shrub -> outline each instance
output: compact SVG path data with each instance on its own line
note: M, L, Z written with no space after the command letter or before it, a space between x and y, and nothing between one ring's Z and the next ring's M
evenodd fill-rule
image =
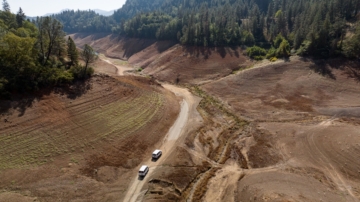
M241 40L242 44L250 46L255 44L255 39L252 33L247 31L243 31L241 34Z
M247 48L246 52L249 57L256 60L261 60L265 58L266 54L266 50L262 48L257 46L255 46Z
M277 52L277 57L289 57L290 55L290 46L289 42L285 39L283 39L279 47L276 52Z
M73 66L70 70L71 74L72 73L74 77L74 78L79 79L84 79L88 78L92 76L94 72L94 69L92 67L86 68L84 66L78 65ZM85 71L87 72L84 72Z
M277 57L272 57L271 59L270 57L270 62L273 62L277 61Z
M301 45L297 52L297 54L304 56L302 55L308 55L308 51L311 46L311 41L307 40L305 40Z
M279 48L280 46L280 45L284 39L284 37L280 34L278 34L274 40L273 42L275 47L275 48Z
M266 58L268 59L278 56L276 54L277 50L273 47L271 47L268 51L266 55Z
M351 58L355 58L359 57L360 53L360 25L358 25L355 35L350 38L346 40L345 41L342 48L342 54L346 57Z

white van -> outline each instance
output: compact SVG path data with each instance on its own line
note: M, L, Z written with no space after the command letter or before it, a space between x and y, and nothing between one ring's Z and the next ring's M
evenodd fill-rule
M152 154L152 158L154 159L158 159L162 154L162 151L160 150L155 150Z
M143 165L139 170L139 176L141 177L145 177L149 170L149 167L145 165Z

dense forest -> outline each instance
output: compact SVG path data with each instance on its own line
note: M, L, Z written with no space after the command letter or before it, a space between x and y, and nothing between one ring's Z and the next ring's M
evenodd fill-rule
M21 7L16 15L10 12L10 6L6 0L2 1L2 11L0 11L0 98L8 97L12 92L27 92L36 90L45 87L70 83L76 79L81 79L86 78L92 74L93 70L88 67L88 62L84 67L78 63L79 56L84 60L95 57L95 52L87 45L82 53L78 53L76 46L71 38L65 39L65 33L63 30L63 25L56 19L49 17L39 17L32 22L26 20L26 16Z
M84 11L76 10L78 11L71 10L68 10L64 11L59 14L55 14L51 16L51 17L56 19L63 23L64 27L64 31L68 33L81 32L111 32L114 25L116 24L114 19L111 17L106 17L98 14L91 10Z
M230 46L239 45L254 46L249 51L251 56L258 59L275 56L286 56L294 52L299 54L326 57L342 54L348 57L358 57L359 53L358 46L360 34L358 22L360 6L360 0L235 0L127 0L125 5L108 18L99 16L91 11L66 11L53 17L64 23L67 31L74 32L88 31L93 32L111 32L130 37L149 38L163 40L175 40L183 44L201 46Z

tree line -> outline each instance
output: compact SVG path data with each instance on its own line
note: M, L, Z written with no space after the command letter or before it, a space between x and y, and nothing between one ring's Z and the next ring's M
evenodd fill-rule
M98 32L113 32L124 36L165 40L173 40L186 45L207 46L233 46L244 45L252 47L266 49L266 55L282 56L290 54L291 50L299 54L326 57L343 54L348 57L354 57L359 54L353 42L359 41L357 33L360 4L360 0L325 0L321 1L313 0L165 0L155 0L151 1L145 0L128 0L123 7L114 12L111 17L100 17L92 11L66 11L54 17L65 23L65 27L70 27L73 32L84 30ZM284 41L279 51L280 44L276 45L276 39ZM352 37L346 37L347 33L351 33Z
M60 21L64 26L64 31L68 33L83 32L112 32L113 26L115 25L115 21L113 18L100 15L91 10L82 11L78 10L77 11L71 10L66 10L58 14L53 14L51 17L56 19Z
M75 79L87 78L93 73L93 69L88 67L89 62L95 57L94 51L88 46L79 54L75 44L71 38L65 39L65 33L63 30L63 25L56 19L49 17L39 17L32 22L26 20L26 16L21 7L16 14L10 13L10 6L6 0L2 1L2 11L0 11L0 98L8 97L13 92L24 92L33 91L45 87L70 83ZM83 56L83 60L89 60L85 65L80 65L79 60L79 56Z

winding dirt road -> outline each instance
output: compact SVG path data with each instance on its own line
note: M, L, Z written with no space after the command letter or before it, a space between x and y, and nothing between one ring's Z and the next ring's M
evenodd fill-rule
M154 171L169 155L174 147L177 140L189 130L192 126L194 122L202 122L202 118L197 111L196 108L200 101L200 98L197 97L190 93L187 89L168 84L161 84L164 88L172 92L177 96L182 98L181 109L178 117L171 128L169 130L163 141L162 145L159 149L163 150L163 154L160 159L156 162L151 161L151 154L149 154L149 160L141 164L149 166L149 171L147 175L144 179L139 179L137 171L134 175L134 178L130 184L124 199L122 201L130 202L141 201L146 192L141 190L148 178ZM113 64L112 61L105 57L100 58L106 62L115 66L118 70L118 75L123 76L125 71L133 69L129 67L120 66Z

